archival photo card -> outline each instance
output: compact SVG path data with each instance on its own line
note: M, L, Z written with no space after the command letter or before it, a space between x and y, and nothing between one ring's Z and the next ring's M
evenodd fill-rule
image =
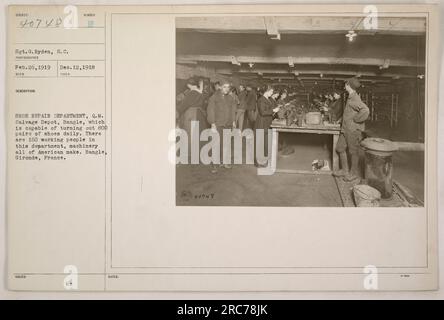
M438 12L435 5L296 5L124 6L9 6L8 13L6 111L7 127L7 286L14 291L127 291L210 292L373 291L436 290L438 285L437 176L437 129L440 38Z

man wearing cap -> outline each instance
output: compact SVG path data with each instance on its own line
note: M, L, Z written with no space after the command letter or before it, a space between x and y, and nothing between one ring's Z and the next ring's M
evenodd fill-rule
M342 177L346 182L358 182L361 176L359 166L359 156L358 152L359 148L359 144L362 138L362 133L365 129L365 122L369 115L369 110L366 104L364 104L356 91L361 85L357 78L351 78L346 81L345 85L345 89L348 93L348 98L344 110L341 131L336 148L336 152L338 152L341 166L341 170L333 172L333 176ZM351 158L351 169L349 170L347 150Z
M218 132L220 140L220 153L221 165L228 169L232 166L228 163L223 164L224 160L223 156L225 147L223 144L223 129L230 129L236 126L235 121L235 114L237 107L236 101L230 93L230 84L227 82L223 82L220 90L216 91L212 97L210 98L207 110L207 119L210 125L211 125L211 129ZM212 172L215 173L217 172L216 166L213 164ZM225 159L228 161L230 159Z
M330 115L330 119L334 122L338 121L342 119L343 111L343 101L341 97L341 91L336 89L333 93L332 95L332 99L329 104L328 106L328 110L327 110Z
M188 89L183 98L177 106L176 109L178 115L180 119L180 127L185 130L188 134L189 139L191 139L191 129L194 124L199 123L199 130L205 129L205 116L204 105L203 84L203 80L196 77L190 77L187 82L187 87Z

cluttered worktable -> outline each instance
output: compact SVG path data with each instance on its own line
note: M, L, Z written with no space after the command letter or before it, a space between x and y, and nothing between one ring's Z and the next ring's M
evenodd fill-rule
M313 171L290 169L279 169L277 165L278 151L278 141L280 132L300 134L327 134L332 135L333 144L332 149L332 170L337 170L339 167L338 157L335 151L340 132L340 124L334 124L328 123L316 125L303 123L303 124L299 126L295 123L288 125L283 121L275 119L271 125L272 132L273 136L272 141L272 163L276 164L276 172L293 173L326 173L331 174L331 170L325 171Z

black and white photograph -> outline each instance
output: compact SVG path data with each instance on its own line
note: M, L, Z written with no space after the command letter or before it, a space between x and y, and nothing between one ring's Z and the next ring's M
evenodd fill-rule
M226 4L110 5L109 0L101 4L4 5L4 41L5 135L4 220L4 246L0 245L0 296L18 300L26 297L78 299L84 297L179 298L175 307L163 310L167 318L257 317L278 319L281 310L261 299L361 298L442 297L439 262L444 257L438 229L444 226L438 212L444 203L439 188L442 151L442 55L442 6L431 4L310 3ZM181 296L199 300L226 299L230 302L214 305L180 300Z
M348 207L424 207L426 98L426 50L427 18L403 15L380 16L371 14L352 16L330 15L308 16L258 16L248 15L176 17L176 129L177 135L176 206Z

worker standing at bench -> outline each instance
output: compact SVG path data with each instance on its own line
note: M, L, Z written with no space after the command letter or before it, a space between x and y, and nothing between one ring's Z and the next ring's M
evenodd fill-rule
M359 167L359 156L358 152L360 142L362 138L362 134L365 129L365 122L369 115L369 109L365 103L364 104L356 91L361 85L357 78L350 78L345 83L345 89L348 93L348 98L344 110L341 130L336 149L339 155L341 169L333 173L334 176L343 177L344 181L351 182L358 182L361 178L361 173ZM351 169L349 170L347 151L349 152L351 163Z

